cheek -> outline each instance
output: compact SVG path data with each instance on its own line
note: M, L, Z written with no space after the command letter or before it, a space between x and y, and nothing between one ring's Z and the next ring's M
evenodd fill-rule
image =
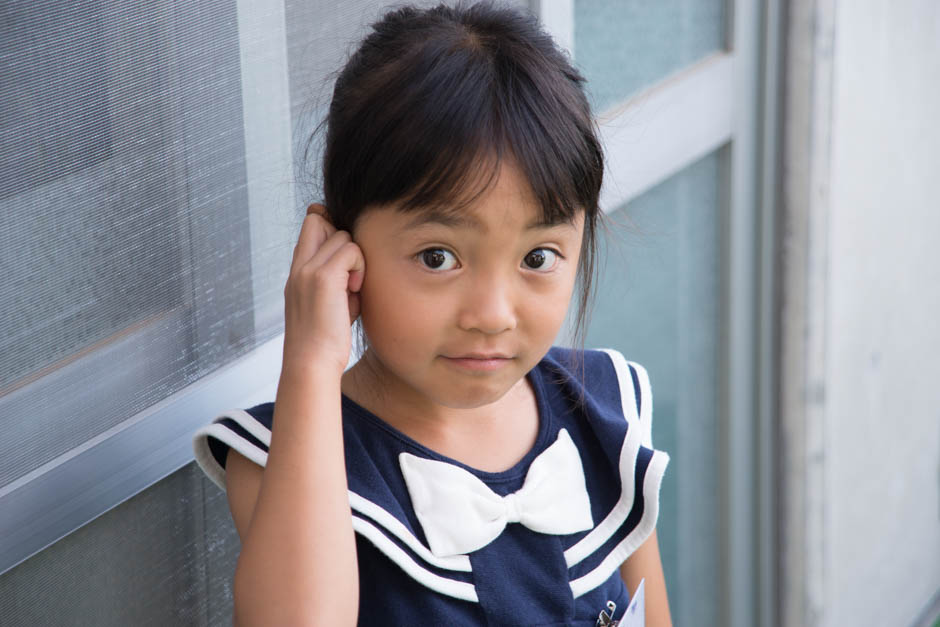
M533 331L542 336L554 338L562 325L568 310L572 290L562 287L558 289L531 299L526 307L526 317L533 326Z
M557 280L533 287L532 292L527 300L530 306L526 309L544 325L556 325L560 326L563 322L572 299L577 278L577 268L569 265L564 275Z
M434 330L441 325L442 308L440 302L434 303L408 282L400 268L394 268L390 271L371 271L367 265L366 275L361 292L361 317L363 326L370 342L378 352L388 355L404 355L420 349L421 341L435 337Z

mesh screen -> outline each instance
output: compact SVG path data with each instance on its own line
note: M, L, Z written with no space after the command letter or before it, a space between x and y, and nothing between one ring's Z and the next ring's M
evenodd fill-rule
M302 152L331 95L331 77L368 26L390 3L374 1L133 0L15 1L0 3L0 430L0 490L276 336L283 330L283 288L305 204L317 198L317 151L306 161ZM231 625L231 582L239 547L224 496L192 463L0 576L0 625ZM218 398L220 411L235 400Z
M0 577L0 624L10 627L76 625L114 626L220 626L232 624L232 582L240 544L230 516L225 495L193 462Z
M0 485L4 485L162 399L256 344L251 303L248 214L236 4L220 0L199 3L200 10L166 1L119 3L86 1L65 3L48 1L3 3L0 30L3 107L0 146L4 167L0 168L0 329L0 426L8 436L0 444Z

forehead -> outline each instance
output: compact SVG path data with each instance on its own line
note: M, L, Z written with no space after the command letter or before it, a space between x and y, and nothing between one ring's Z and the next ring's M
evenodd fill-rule
M476 195L466 202L444 202L402 212L404 228L419 228L425 226L442 226L457 229L469 229L485 231L503 227L545 228L562 224L571 224L572 220L546 222L544 212L533 193L529 183L518 168L510 161L503 161L491 184L486 187L479 186Z

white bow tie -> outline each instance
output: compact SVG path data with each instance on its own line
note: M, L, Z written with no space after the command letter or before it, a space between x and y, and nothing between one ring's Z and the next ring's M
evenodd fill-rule
M590 529L594 526L579 453L566 430L562 429L554 443L534 459L521 488L516 492L503 497L496 494L470 472L452 464L401 453L399 461L414 508L433 554L440 557L466 554L485 546L501 534L507 523L518 522L535 531L548 534L567 534Z

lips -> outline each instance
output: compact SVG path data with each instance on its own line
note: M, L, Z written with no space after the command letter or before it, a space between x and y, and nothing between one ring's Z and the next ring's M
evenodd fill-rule
M488 372L498 370L510 363L513 358L504 353L491 353L471 352L451 356L449 355L443 355L446 362L463 371Z

